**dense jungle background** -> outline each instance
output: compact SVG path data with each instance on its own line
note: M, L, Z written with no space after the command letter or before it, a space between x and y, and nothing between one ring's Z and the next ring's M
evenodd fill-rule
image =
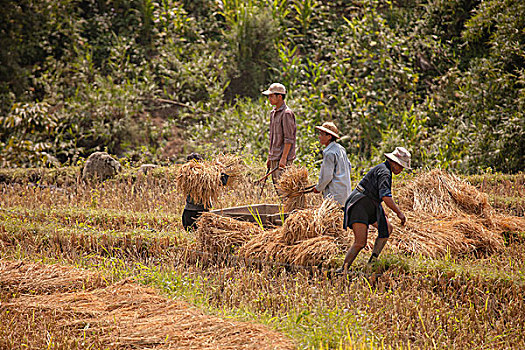
M344 145L354 166L365 168L379 160L383 152L402 144L413 152L415 167L436 166L463 173L498 172L513 173L525 170L525 2L518 0L379 0L330 1L308 0L124 0L0 0L0 167L62 166L79 164L95 150L105 150L134 164L148 162L164 164L182 159L190 151L230 151L258 157L266 156L269 105L260 92L276 80L286 85L289 91L286 101L296 112L298 127L298 156L300 163L312 165L319 157L314 125L332 119L342 130Z

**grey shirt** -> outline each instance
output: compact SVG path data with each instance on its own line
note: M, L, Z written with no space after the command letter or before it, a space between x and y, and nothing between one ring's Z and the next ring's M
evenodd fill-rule
M352 191L350 174L351 170L351 165L349 161L344 147L333 141L323 150L323 161L321 166L318 184L316 185L316 189L322 193L324 197L332 197L343 206L346 200Z
M280 160L284 149L284 144L287 143L292 145L288 155L287 160L294 160L296 155L295 149L296 139L296 124L294 112L284 103L277 109L273 109L270 114L270 127L269 138L270 142L269 151L269 160Z

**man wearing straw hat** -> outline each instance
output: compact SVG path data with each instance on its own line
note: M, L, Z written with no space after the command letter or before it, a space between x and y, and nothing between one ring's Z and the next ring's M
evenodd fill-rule
M291 165L296 155L295 149L296 139L296 122L294 112L285 104L286 88L281 83L272 83L268 89L262 92L262 94L268 96L269 103L274 107L270 114L270 124L269 137L270 143L269 148L269 152L267 160L267 167L268 171L276 169L272 174L272 180L275 186L285 167Z
M318 193L322 192L324 198L331 197L343 206L351 191L351 177L350 179L351 166L345 148L335 141L340 138L338 130L336 126L333 122L326 122L319 126L314 127L319 131L319 141L325 148L323 151L323 160L321 165L318 183L314 188L314 193Z
M367 243L368 227L371 224L378 229L378 236L375 242L369 263L374 262L384 247L393 229L393 227L386 217L381 204L383 202L393 211L394 211L400 220L403 226L406 221L406 217L395 203L392 197L391 189L392 181L392 173L397 174L401 173L403 169L410 169L411 153L403 147L397 147L393 152L385 154L386 161L372 168L363 178L351 193L346 202L343 225L344 229L351 227L354 233L354 243L347 253L342 267L336 271L339 273L345 271L353 262L359 253Z

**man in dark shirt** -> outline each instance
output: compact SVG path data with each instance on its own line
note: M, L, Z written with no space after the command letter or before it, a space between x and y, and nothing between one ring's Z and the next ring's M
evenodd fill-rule
M378 234L369 263L373 262L381 252L385 245L393 229L393 227L388 220L385 215L381 202L385 202L388 207L393 210L401 221L402 226L406 223L406 218L394 201L392 197L391 189L392 183L392 173L397 174L401 173L403 169L410 169L411 154L404 147L396 147L394 152L385 154L387 160L371 169L363 178L357 186L351 193L345 204L345 212L343 225L344 229L351 227L354 233L354 243L347 253L343 265L337 272L342 272L348 268L353 262L359 253L367 243L368 226L372 225L378 229Z

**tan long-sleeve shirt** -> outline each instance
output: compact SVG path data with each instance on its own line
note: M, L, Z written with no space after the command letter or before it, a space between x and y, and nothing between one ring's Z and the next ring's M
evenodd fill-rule
M279 109L273 109L270 114L270 129L269 138L270 142L269 153L269 160L279 160L282 155L285 143L291 144L291 148L288 154L287 160L294 160L296 155L295 149L296 141L296 124L294 112L284 103Z

